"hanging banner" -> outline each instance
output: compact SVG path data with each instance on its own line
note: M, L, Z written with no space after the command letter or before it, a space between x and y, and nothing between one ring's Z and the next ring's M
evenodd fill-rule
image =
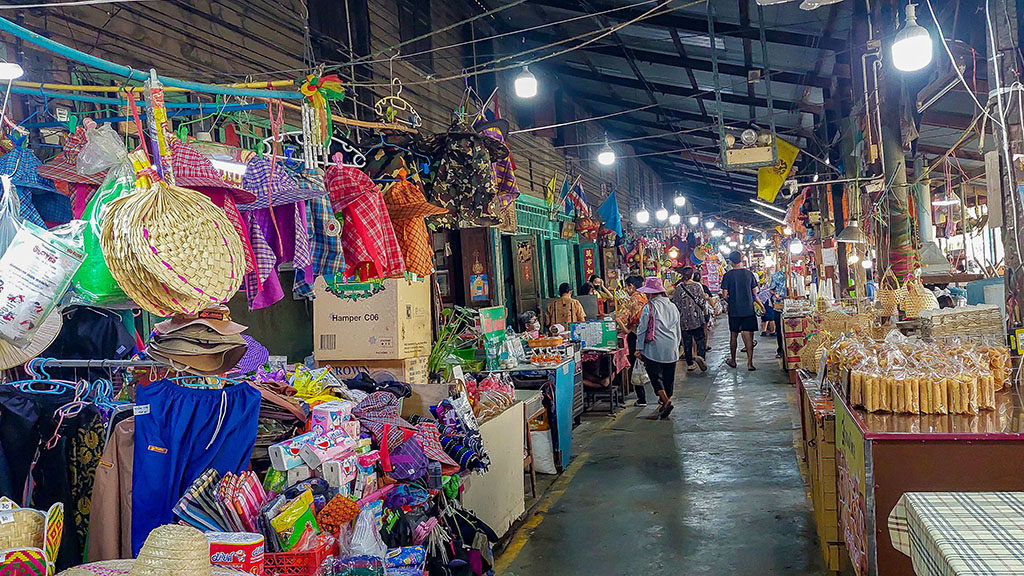
M773 166L761 167L758 171L758 197L762 200L770 203L774 201L792 168L799 151L797 147L781 139L777 139L778 162Z
M588 279L597 272L596 257L596 251L595 247L586 247L582 249L584 277Z

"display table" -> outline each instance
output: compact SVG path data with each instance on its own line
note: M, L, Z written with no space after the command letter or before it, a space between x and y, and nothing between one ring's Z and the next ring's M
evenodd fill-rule
M895 548L885 522L899 500L906 492L963 491L1024 491L1024 435L1021 431L1021 406L1015 392L997 392L997 409L976 415L924 415L868 413L861 409L851 409L840 390L832 386L835 411L837 483L840 527L856 574L875 576L910 575L914 573L910 558Z
M566 360L556 366L541 368L531 364L525 363L507 371L513 378L517 388L530 388L543 389L551 402L552 441L555 454L556 467L561 471L568 467L572 449L572 435L576 377L575 360Z
M480 433L490 460L490 467L486 475L466 475L462 497L463 505L495 530L499 537L504 535L515 521L525 512L525 499L523 479L523 441L525 434L524 404L517 401L502 413L481 423Z
M919 576L996 576L1024 574L1024 497L1024 493L1012 492L967 493L961 492L942 492L916 493L903 494L890 516L888 522L891 539L896 549L910 557L915 573Z
M802 451L801 455L807 463L810 488L819 543L827 570L838 571L842 569L845 553L838 518L838 511L836 453L835 412L831 395L822 391L815 380L801 377L798 381L801 409Z

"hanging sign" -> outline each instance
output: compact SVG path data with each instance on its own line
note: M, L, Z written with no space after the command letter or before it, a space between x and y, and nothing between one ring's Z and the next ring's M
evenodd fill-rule
M775 165L758 168L758 198L770 203L774 201L791 170L799 152L798 148L781 139L777 139L778 160Z

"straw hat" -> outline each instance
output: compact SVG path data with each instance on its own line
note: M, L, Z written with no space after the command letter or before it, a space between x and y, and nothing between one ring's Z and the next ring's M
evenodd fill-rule
M62 316L59 310L55 309L45 318L32 336L31 342L25 348L19 348L0 338L0 370L5 370L22 364L39 355L55 341L62 327ZM0 549L5 549L1 544Z
M81 565L59 573L68 576L227 576L244 575L244 572L211 565L209 542L202 532L192 527L177 525L165 525L156 528L149 534L136 560L119 560L99 562Z
M230 309L225 305L220 305L203 310L196 314L191 315L179 314L154 326L157 331L163 334L168 334L189 326L200 325L211 328L222 335L233 335L240 334L248 328L232 321L230 315Z
M175 312L193 314L210 306L225 302L236 292L245 272L245 255L241 240L222 210L199 192L160 182L117 199L108 204L101 226L100 244L111 274L129 297L146 310L165 317Z

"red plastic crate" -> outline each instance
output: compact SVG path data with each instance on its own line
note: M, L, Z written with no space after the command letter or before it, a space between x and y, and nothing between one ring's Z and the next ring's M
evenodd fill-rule
M325 560L333 555L335 541L330 535L320 534L318 538L318 545L314 550L298 552L266 553L265 558L264 576L320 576L321 568Z

